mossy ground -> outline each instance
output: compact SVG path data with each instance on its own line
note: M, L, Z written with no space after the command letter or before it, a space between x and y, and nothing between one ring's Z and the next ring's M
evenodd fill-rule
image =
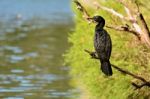
M98 60L90 59L90 57L85 51L84 53L84 49L88 49L89 50L94 51L93 44L94 28L95 24L88 24L87 21L82 18L82 15L78 10L74 9L75 5L73 5L74 10L75 14L75 23L76 25L74 33L70 33L69 40L72 44L71 48L65 56L66 60L66 62L70 64L71 71L70 72L77 84L82 90L83 94L85 98L83 99L146 99L150 98L150 88L144 87L141 89L135 90L135 89L131 84L131 83L134 79L131 77L127 75L122 74L118 71L114 69L113 70L113 76L111 77L107 77L101 72L100 68L100 64ZM139 42L134 35L126 32L119 32L106 28L105 28L110 35L112 39L112 43L113 47L112 51L111 60L110 58L111 63L116 65L127 70L128 70L133 73L138 74L148 79L150 70L150 61L149 63L150 55L150 51ZM96 14L100 15L104 17L106 21L106 24L113 24L117 25L121 23L122 23L119 19L103 11L95 11L95 10L91 8L87 8L87 9L91 15L95 15ZM111 5L111 7L115 8L115 10L122 12L123 10L121 5L117 4L113 4L113 7L112 5L113 1L109 2L108 0L107 6Z

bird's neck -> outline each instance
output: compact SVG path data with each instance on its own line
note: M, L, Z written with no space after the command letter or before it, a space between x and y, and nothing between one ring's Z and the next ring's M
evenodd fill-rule
M100 22L102 23L98 23L95 28L95 31L102 31L105 24L106 23Z

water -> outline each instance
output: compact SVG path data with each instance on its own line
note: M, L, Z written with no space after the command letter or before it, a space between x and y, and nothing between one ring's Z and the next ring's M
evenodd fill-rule
M72 13L69 4L69 0L1 0L0 3L0 63L0 99L72 99L76 98L77 89L73 88L69 83L70 79L71 79L68 74L68 67L63 65L63 59L62 55L68 47L67 38L68 34L73 28Z

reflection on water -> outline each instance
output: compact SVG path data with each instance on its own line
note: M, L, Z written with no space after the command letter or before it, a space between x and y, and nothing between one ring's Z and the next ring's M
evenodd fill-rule
M63 62L62 55L68 47L67 38L67 33L70 32L73 26L71 18L71 14L67 9L63 8L60 14L58 14L59 10L55 9L52 11L52 8L49 8L51 12L58 12L56 13L57 17L44 18L42 12L42 16L39 15L35 17L34 14L32 17L32 12L31 10L28 16L27 14L25 19L20 19L14 20L13 17L7 17L12 15L16 14L16 9L18 5L23 5L18 7L21 8L27 4L31 4L27 7L33 7L38 5L43 4L42 8L43 7L49 4L46 3L58 4L61 0L47 0L43 1L41 0L37 0L37 2L34 6L32 0L1 0L0 3L0 11L4 14L0 14L0 99L58 99L72 99L76 97L77 90L69 85L70 78L68 75L68 68L62 65ZM10 5L14 7L11 13L9 12L9 8L6 8L4 12L1 8L7 5ZM68 4L69 6L69 0L62 0L66 2L64 2L64 7ZM28 9L21 11L24 15ZM34 13L38 13L38 10L34 9L33 10ZM12 1L17 5L12 5ZM18 16L18 18L22 17L22 14ZM60 9L62 7L63 3L61 3ZM7 16L6 20L3 16ZM49 7L46 7L47 12ZM61 14L64 12L66 14ZM47 16L52 16L48 14ZM12 20L14 21L9 21Z

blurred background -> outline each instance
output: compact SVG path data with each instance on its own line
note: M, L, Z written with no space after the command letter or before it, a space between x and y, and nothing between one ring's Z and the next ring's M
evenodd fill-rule
M70 78L68 75L68 68L65 66L63 66L63 59L62 54L67 50L69 45L67 39L68 33L72 31L74 26L73 21L73 14L71 10L70 4L70 0L0 0L0 99L71 99L75 98L78 90L70 86L69 81L70 83Z

